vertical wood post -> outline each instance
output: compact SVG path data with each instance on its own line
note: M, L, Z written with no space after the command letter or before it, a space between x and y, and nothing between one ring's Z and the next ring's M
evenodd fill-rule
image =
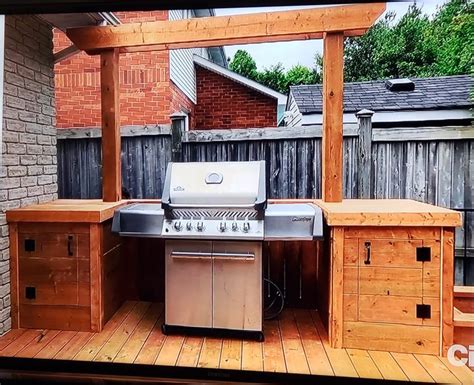
M325 33L323 41L323 123L322 146L322 200L328 202L338 202L342 201L343 195L343 81L343 43L344 35L342 31L335 33Z
M177 112L170 115L171 121L171 137L172 155L171 157L173 162L179 162L183 161L182 145L182 141L185 129L185 124L186 114L182 112Z
M359 133L358 160L357 158L358 166L357 170L358 188L358 199L369 199L370 197L372 156L372 117L375 112L365 109L364 109L356 113L359 124Z
M108 202L115 202L121 200L121 148L120 125L119 83L119 49L102 51L100 55L101 65L101 97L102 119L102 181L103 201Z

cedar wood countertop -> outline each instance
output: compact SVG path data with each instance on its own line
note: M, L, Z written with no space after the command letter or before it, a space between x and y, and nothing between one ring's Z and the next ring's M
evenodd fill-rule
M314 203L322 209L328 226L431 226L454 227L461 225L461 214L455 211L428 204L406 199L348 199L338 203L325 202L321 200L301 199L290 199L280 200L270 199L269 203ZM115 209L129 203L138 202L148 202L159 203L161 200L144 199L138 200L124 200L117 202L104 202L98 199L94 200L59 199L51 202L32 205L7 211L7 222L73 222L100 223L112 218Z

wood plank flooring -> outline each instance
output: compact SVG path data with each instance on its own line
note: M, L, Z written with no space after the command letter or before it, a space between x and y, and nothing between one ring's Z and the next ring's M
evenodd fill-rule
M163 319L163 304L129 301L122 306L107 324L101 333L73 332L69 331L20 329L12 330L0 338L0 356L111 362L214 368L321 375L448 383L474 384L474 373L466 366L454 367L443 357L351 349L334 349L329 346L326 332L316 310L286 309L278 320L265 321L265 342L186 336L164 336L160 330Z

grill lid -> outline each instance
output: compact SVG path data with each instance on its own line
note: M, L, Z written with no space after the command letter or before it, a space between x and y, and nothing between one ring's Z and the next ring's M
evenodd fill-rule
M249 162L199 162L169 163L166 174L165 184L162 199L162 207L166 209L182 207L250 207L259 210L264 210L266 203L265 174L265 161L251 161Z

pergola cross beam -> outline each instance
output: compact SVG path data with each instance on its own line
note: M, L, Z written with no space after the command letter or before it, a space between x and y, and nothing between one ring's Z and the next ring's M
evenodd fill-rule
M101 55L101 73L103 177L103 201L117 201L121 199L120 126L118 69L119 65L119 53L223 45L242 44L324 38L323 67L323 124L322 147L322 196L324 201L333 202L343 201L343 167L343 37L361 35L372 26L385 10L385 3L370 3L299 10L179 20L124 24L113 26L82 27L67 30L67 35L76 47L89 53Z

